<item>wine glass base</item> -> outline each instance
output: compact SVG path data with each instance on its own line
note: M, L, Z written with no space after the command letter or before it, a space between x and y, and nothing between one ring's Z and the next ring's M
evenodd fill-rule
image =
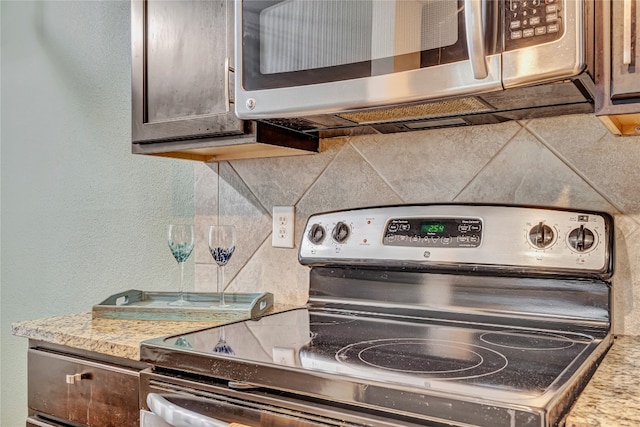
M173 301L168 303L169 306L191 306L194 304L189 301L187 301L183 299L178 299L180 300Z
M234 306L233 304L225 303L215 303L215 304L210 306L210 308L230 308Z

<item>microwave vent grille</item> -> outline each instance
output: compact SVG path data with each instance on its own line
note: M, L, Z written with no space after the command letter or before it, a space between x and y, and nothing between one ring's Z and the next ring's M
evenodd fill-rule
M367 124L411 120L425 119L478 113L490 112L494 110L480 99L473 97L466 97L435 102L416 104L372 110L338 114L338 116L359 124Z

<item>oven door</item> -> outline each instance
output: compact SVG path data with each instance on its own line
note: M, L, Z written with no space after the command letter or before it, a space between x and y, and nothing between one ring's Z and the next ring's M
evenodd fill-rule
M140 391L141 427L235 427L239 426L256 427L346 427L364 426L396 427L400 421L369 413L364 413L354 408L316 399L308 400L303 397L255 387L242 383L235 384L201 377L193 378L174 372L165 372L159 373L146 369L140 373ZM401 423L408 427L419 427L408 420Z
M205 401L195 396L187 396L175 394L161 394L149 393L146 400L151 411L140 410L141 427L254 427L265 426L298 427L318 427L337 426L337 424L327 424L270 413L263 413L258 409L247 408L240 404L232 404L220 400L216 400L216 396L211 396ZM220 418L213 418L202 413L204 412L215 412L215 416ZM222 419L232 419L241 421L226 422ZM192 406L193 410L185 409ZM268 422L262 421L268 417Z
M141 410L141 427L260 427L264 426L293 427L321 427L338 426L334 423L329 424L316 420L305 419L298 415L294 417L276 413L271 407L253 408L244 406L244 402L233 403L223 396L210 395L205 400L194 395L188 396L173 394L163 394L149 393L147 397L147 404L151 411ZM213 418L203 413L209 413L219 418ZM231 419L239 421L226 422ZM189 407L194 409L185 409Z
M236 28L236 114L242 118L290 117L425 100L502 89L500 55L501 45L501 0L365 0L351 1L321 0L235 0Z
M214 387L195 383L187 384L183 381L167 378L169 377L151 379L148 389L143 393L144 400L141 412L141 427L234 427L238 426L255 427L269 426L294 427L323 427L340 425L320 421L321 417L316 417L288 411L278 407L266 402L251 401L246 393Z

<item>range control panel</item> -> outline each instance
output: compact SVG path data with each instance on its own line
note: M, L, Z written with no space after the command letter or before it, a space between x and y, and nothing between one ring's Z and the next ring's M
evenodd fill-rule
M388 221L383 239L383 245L398 246L427 247L479 247L482 240L482 220L477 218L394 218Z
M433 265L443 266L450 265L458 267L462 265L495 267L502 269L506 267L525 267L533 269L559 269L594 272L605 274L610 273L612 242L613 218L605 213L513 206L445 204L441 205L413 205L367 208L316 214L309 217L300 245L299 259L302 264L369 264L382 267L396 265L426 267Z

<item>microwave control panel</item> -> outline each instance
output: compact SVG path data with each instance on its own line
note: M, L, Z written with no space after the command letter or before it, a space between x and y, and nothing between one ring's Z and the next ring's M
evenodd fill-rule
M505 0L505 50L507 51L549 42L559 39L562 35L563 31L563 27L562 0Z

